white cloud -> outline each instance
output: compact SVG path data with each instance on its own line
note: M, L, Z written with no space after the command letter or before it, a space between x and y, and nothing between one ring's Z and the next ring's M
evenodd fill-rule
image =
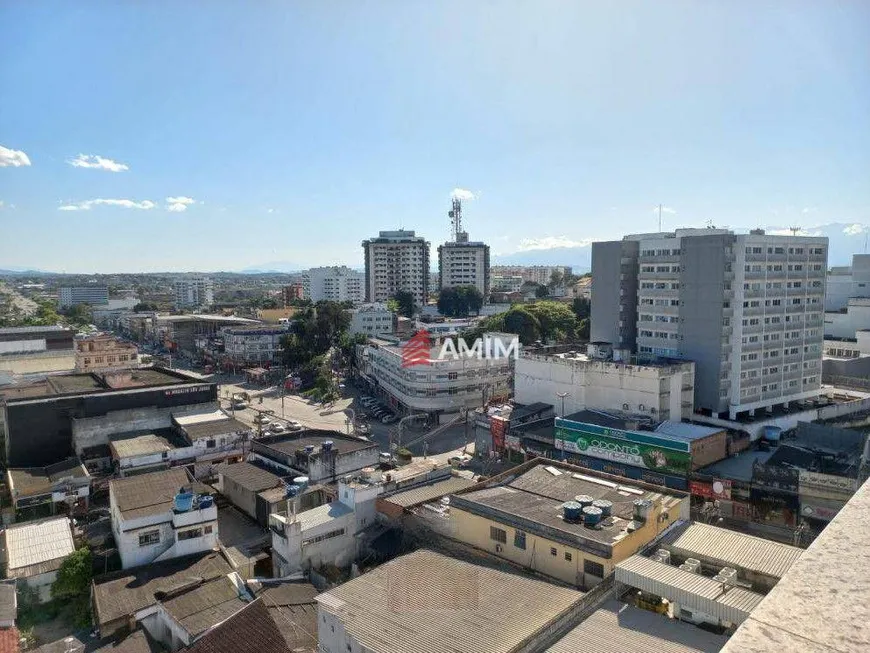
M458 199L463 201L467 201L476 199L477 195L474 193L472 191L460 188L454 188L451 194L451 199Z
M31 164L29 157L22 151L10 149L0 145L0 167L13 167L30 166Z
M76 158L67 160L67 163L74 167L80 168L99 169L113 172L128 171L130 166L98 155L91 155L79 154Z
M666 214L676 215L677 211L671 207L665 206L661 206L661 213ZM659 206L657 204L652 210L653 213L658 214L659 210Z
M564 236L556 236L554 237L546 237L535 239L524 239L520 241L517 251L543 250L559 248L565 248L584 247L588 246L592 243L591 239L576 241Z
M809 214L817 212L817 208L815 207L804 207L801 211L802 214Z
M870 233L870 226L858 223L854 223L844 228L843 233L850 236L859 235L863 233Z
M128 199L96 199L92 200L88 200L76 203L61 205L57 210L66 211L90 210L93 206L115 206L134 209L147 210L155 208L156 204L152 201L148 200L136 201Z
M765 229L765 233L768 235L775 235L780 236L789 235L818 237L823 235L819 230L812 230L815 228L797 228L796 230L791 228L777 228L775 229Z
M186 210L188 206L196 203L196 201L192 198L184 196L180 196L176 197L166 197L167 210L171 212L182 212Z

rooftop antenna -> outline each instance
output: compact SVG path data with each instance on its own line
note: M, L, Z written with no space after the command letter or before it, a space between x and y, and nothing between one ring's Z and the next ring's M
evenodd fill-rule
M452 200L452 207L448 214L451 221L451 225L452 237L454 242L459 242L459 236L462 231L461 222L461 199L455 196Z
M801 229L799 226L792 226L789 228L792 233L793 236L796 236Z

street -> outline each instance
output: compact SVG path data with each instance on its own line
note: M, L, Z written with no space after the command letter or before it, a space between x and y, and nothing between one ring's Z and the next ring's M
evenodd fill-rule
M298 420L305 428L337 430L342 433L349 433L352 411L363 416L363 409L356 401L349 388L345 390L346 396L331 405L314 404L304 397L294 394L283 396L283 407L280 387L260 387L245 383L241 377L231 377L220 375L211 378L219 383L219 393L222 408L244 423L256 428L254 418L259 412L270 411L277 418ZM415 456L424 455L424 446L428 455L440 454L463 448L466 443L465 424L459 424L443 429L430 429L438 432L430 439L424 437L425 431L403 427L403 443ZM366 437L380 445L381 451L388 451L391 431L397 441L398 423L388 425L372 418L369 422L372 431ZM243 393L250 395L249 408L233 411L230 399L234 393ZM469 438L474 439L469 429Z

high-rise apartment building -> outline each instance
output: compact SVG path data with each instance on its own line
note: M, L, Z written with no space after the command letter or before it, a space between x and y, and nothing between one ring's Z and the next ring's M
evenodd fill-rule
M197 308L210 306L214 303L213 288L213 283L211 279L207 277L198 276L177 279L174 284L175 294L175 304L176 308Z
M305 297L313 302L322 301L332 301L341 302L348 301L358 304L363 302L365 297L364 282L365 278L363 274L345 266L311 268L303 275L303 293Z
M61 287L59 290L59 307L62 309L82 304L87 304L93 306L99 306L108 304L108 287L94 285L93 286L73 287Z
M489 246L482 242L470 242L466 240L462 242L448 242L438 247L439 265L439 288L448 288L460 286L473 286L483 295L484 301L488 301L490 289L490 277L489 272L490 250Z
M386 302L401 290L408 291L413 295L418 306L425 306L428 300L429 284L429 253L430 243L421 236L417 236L414 231L398 230L394 231L381 231L378 237L363 241L365 264L365 302Z
M631 235L618 242L597 243L593 246L592 339L611 341L616 347L634 349L640 357L689 359L695 362L695 407L716 414L727 413L733 419L740 414L817 396L820 390L823 335L824 287L828 245L827 238L767 235L759 229L743 236L724 229L685 229L670 233Z

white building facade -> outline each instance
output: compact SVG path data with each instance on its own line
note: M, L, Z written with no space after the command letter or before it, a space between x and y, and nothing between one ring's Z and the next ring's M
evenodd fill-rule
M287 334L287 329L283 326L255 326L253 327L227 327L222 330L224 345L224 354L234 361L247 364L254 364L275 363L280 361L282 350L282 340Z
M484 302L488 300L490 289L490 278L489 274L490 252L489 246L482 242L464 242L448 242L438 247L439 263L439 288L449 288L461 286L473 286L484 296Z
M174 284L175 300L175 304L176 308L195 308L211 306L214 302L213 286L213 282L209 277L195 276L176 280Z
M514 351L518 351L519 345L514 334L486 333L484 337L484 356L450 349L441 359L442 346L438 344L430 349L421 364L403 366L403 350L409 343L398 345L368 344L363 350L363 374L387 399L395 408L412 413L426 413L432 415L455 415L465 409L478 407L492 399L507 398L511 395L515 358ZM507 355L485 355L495 349L492 344L497 340L500 344L499 352L508 352Z
M59 307L63 309L82 304L87 304L93 306L105 306L109 304L108 293L108 287L94 285L93 286L73 287L63 287L59 289Z
M428 302L429 284L429 254L430 244L421 236L417 236L414 231L398 230L394 231L381 231L378 237L363 241L362 245L365 259L365 302L385 302L394 297L397 292L406 291L412 294L418 307L424 306Z
M349 328L350 335L364 335L373 337L380 335L394 335L396 325L396 316L385 304L381 303L365 304L351 311L351 320Z
M634 364L610 360L597 360L581 354L546 356L524 352L516 362L514 381L514 399L521 404L541 402L554 405L557 414L561 414L563 397L565 415L587 409L618 410L648 415L655 419L680 421L691 417L693 412L694 382L694 362Z
M315 302L320 301L351 302L355 304L363 303L365 297L364 274L344 266L311 268L303 275L303 294L305 298Z
M829 270L826 279L825 311L840 311L846 309L849 298L865 298L870 297L870 254L854 254L851 266L834 267Z

